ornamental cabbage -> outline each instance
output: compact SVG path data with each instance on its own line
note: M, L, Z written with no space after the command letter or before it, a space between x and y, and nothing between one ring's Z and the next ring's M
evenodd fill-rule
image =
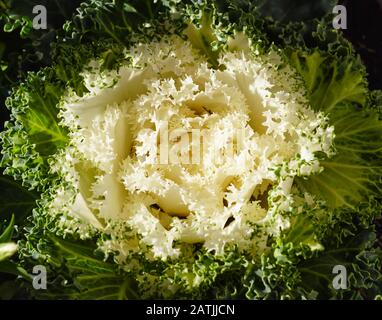
M315 31L300 31L298 22L285 24L263 17L258 7L249 2L201 1L89 1L82 4L77 15L67 23L54 48L53 65L29 75L6 101L12 115L1 136L3 172L21 182L24 187L39 193L39 197L18 244L19 265L28 270L38 263L48 267L48 291L30 293L43 298L90 299L185 298L217 299L226 298L271 299L358 298L374 297L380 292L380 250L373 247L375 236L373 221L380 215L382 128L380 109L382 93L368 91L363 65L339 32L327 27L330 16L304 23ZM347 290L333 288L333 268L337 265L347 265L349 275Z

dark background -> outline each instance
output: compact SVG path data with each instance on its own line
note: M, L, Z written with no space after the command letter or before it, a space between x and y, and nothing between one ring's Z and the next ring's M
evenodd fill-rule
M345 36L352 42L355 49L360 55L367 68L368 73L369 85L371 89L377 89L382 90L382 15L382 0L346 0L340 2L347 7L348 21L348 29L344 31Z

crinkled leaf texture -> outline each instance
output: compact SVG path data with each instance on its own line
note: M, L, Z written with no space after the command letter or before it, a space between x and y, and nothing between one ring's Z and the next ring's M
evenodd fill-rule
M382 125L379 112L371 106L366 105L367 95L367 89L364 78L363 68L357 60L349 58L339 61L321 55L317 52L310 54L300 54L294 51L290 59L302 75L311 97L310 101L313 108L327 112L336 131L335 145L337 150L337 156L321 162L324 167L323 172L308 181L299 181L302 188L314 194L319 194L333 208L346 206L352 208L372 195L377 196L381 193L381 186L380 182L381 170L380 160L382 149L381 135Z
M375 236L373 220L380 215L382 146L381 94L368 92L364 68L340 33L330 28L330 18L285 24L279 21L262 17L256 2L242 1L206 1L201 4L193 1L89 1L83 3L74 19L65 25L65 40L55 45L54 66L28 76L25 83L14 91L7 104L13 115L1 136L2 154L1 164L5 172L28 188L45 192L32 216L24 238L20 243L21 266L32 266L38 262L48 266L49 283L47 291L31 293L44 298L84 299L133 299L141 297L134 280L134 273L119 270L112 256L106 257L98 254L96 240L107 235L93 234L91 239L84 241L78 236L64 235L57 227L59 218L50 216L43 206L51 193L60 183L60 177L51 172L50 163L58 151L68 143L67 133L58 123L58 102L69 85L80 95L86 92L80 74L83 67L91 58L102 56L105 69L117 67L124 47L129 47L132 32L140 34L142 40L149 41L164 32L164 25L172 23L174 32L180 32L189 21L201 22L198 13L204 11L211 15L204 25L191 28L189 35L198 40L199 48L206 53L210 62L216 61L216 42L209 32L217 27L229 34L235 30L244 31L257 45L258 50L266 52L270 47L279 48L280 52L299 73L313 110L325 112L334 128L336 155L330 158L322 157L323 172L305 179L299 178L294 185L295 189L309 194L322 202L322 206L302 212L292 212L292 225L276 239L270 239L270 247L257 261L232 249L223 257L217 257L196 247L191 260L153 263L137 257L147 274L160 279L165 270L173 273L173 283L180 288L173 297L182 298L315 299L356 298L372 298L381 292L381 251L374 248ZM334 265L345 265L348 272L348 290L334 290L332 284ZM144 294L149 297L162 297L158 291ZM200 286L191 285L196 274Z

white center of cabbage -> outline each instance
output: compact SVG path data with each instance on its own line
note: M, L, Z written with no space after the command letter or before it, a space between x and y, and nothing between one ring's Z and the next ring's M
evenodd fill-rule
M267 234L288 226L284 219L275 219L278 212L290 210L293 200L291 193L294 176L307 175L320 171L315 151L330 152L332 132L323 115L312 112L304 99L304 94L289 66L281 66L281 58L275 52L264 56L255 55L247 46L240 50L222 53L220 59L221 69L211 69L203 57L186 42L175 36L154 43L136 45L128 54L133 62L113 72L100 72L97 61L91 64L91 70L84 73L85 83L91 93L81 98L71 93L63 104L62 124L70 128L72 145L58 164L59 170L67 172L67 177L76 187L73 204L66 205L68 213L110 234L109 248L120 252L138 251L149 246L148 252L156 257L166 258L179 255L181 251L178 243L202 243L206 249L222 254L226 245L235 244L241 249L256 251L266 240L262 234L253 238L254 225L267 226ZM136 237L126 239L121 228L111 227L116 224L127 226ZM117 75L119 80L109 87ZM272 189L272 198L268 193Z

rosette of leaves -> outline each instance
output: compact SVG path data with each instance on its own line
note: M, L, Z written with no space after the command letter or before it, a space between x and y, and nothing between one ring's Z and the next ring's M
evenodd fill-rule
M271 7L265 2L235 1L88 1L82 3L73 19L67 22L55 46L51 65L27 76L25 81L13 91L6 103L12 116L1 136L2 164L5 174L22 184L31 200L39 197L26 226L18 235L18 266L28 270L38 263L48 268L48 291L29 291L34 297L74 299L198 298L205 299L241 298L256 299L354 299L373 298L381 293L381 251L375 245L376 234L373 222L380 214L382 126L381 117L382 92L368 90L365 68L341 33L331 28L331 16L324 14L333 3L322 1L315 4L318 14L314 15L296 0L297 9L286 15L282 5ZM179 235L179 229L198 233L199 229L184 229L182 225L201 215L197 196L187 202L187 213L170 198L156 192L153 186L131 188L130 181L139 182L132 174L125 181L119 176L121 169L137 169L138 164L108 170L115 159L105 160L102 150L91 150L91 136L106 144L125 139L114 126L120 118L113 118L113 112L129 114L129 105L137 96L127 96L134 90L147 101L152 101L143 80L129 72L146 72L148 67L165 67L152 54L144 61L145 49L164 60L174 54L184 59L187 66L199 61L213 75L231 72L228 56L240 55L251 61L263 57L262 63L271 63L270 70L277 70L269 80L274 91L301 95L306 109L296 109L316 117L320 125L309 131L292 131L321 138L329 127L334 131L327 150L322 142L313 153L298 150L293 167L290 158L284 159L273 168L274 176L246 200L237 196L235 200L249 205L230 220L223 220L222 229L248 231L242 238L213 227L196 239ZM230 99L238 99L251 109L250 88L244 74L234 92ZM333 286L333 268L337 265L345 266L348 274L346 289L336 290ZM167 248L170 255L163 255L163 240L169 241L169 234L176 236ZM292 86L280 81L284 68L288 69ZM122 195L125 212L111 206L118 201L117 193ZM228 204L222 202L221 217L235 201L224 198ZM186 82L181 82L167 97L171 101ZM169 52L164 57L161 39L168 39ZM148 82L162 93L169 88ZM225 245L214 244L213 231ZM251 216L254 211L264 213L261 220ZM205 112L206 118L221 111L214 109ZM179 44L188 53L183 55L175 50ZM152 216L137 213L142 206ZM245 221L245 228L240 229L239 221ZM138 120L126 124L137 126ZM277 62L270 59L276 52ZM107 136L110 125L113 136ZM256 128L260 136L267 134ZM126 100L126 110L120 105ZM150 173L141 180L156 175ZM112 182L104 182L112 176ZM159 46L159 51L150 48Z

